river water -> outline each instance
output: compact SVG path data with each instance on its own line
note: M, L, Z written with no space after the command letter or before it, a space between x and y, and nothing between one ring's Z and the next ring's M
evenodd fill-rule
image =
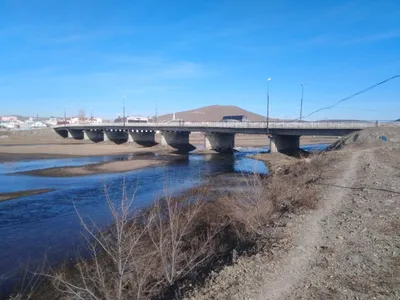
M89 219L102 228L110 223L111 219L104 190L106 186L112 200L118 202L121 198L123 181L125 180L128 194L135 197L135 206L147 206L157 197L163 196L166 188L170 193L178 194L217 175L247 172L266 174L268 171L264 163L246 157L246 155L258 153L267 149L240 148L234 155L201 155L193 154L180 156L164 166L154 167L122 173L94 175L81 177L42 177L26 175L14 175L13 173L54 167L79 166L116 160L135 159L138 155L103 156L91 157L22 161L0 164L0 193L4 193L36 189L55 189L47 193L0 202L0 295L9 288L9 284L16 276L19 269L34 269L45 260L50 264L74 258L79 244L82 242L82 229L76 211L85 219ZM309 147L308 150L323 149L325 145ZM156 154L147 154L146 158L158 159Z

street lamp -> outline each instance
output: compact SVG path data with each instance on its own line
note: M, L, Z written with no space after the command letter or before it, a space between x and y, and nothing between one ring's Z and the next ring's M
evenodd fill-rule
M268 78L267 85L267 134L269 134L269 83L271 79L272 78Z
M67 105L65 105L64 108L64 126L66 126L66 109Z
M125 96L123 96L123 125L125 128Z
M301 85L301 89L302 87L301 96L301 100L300 115L300 123L302 120L302 112L303 100L304 90L304 86L302 82Z
M155 122L158 123L158 100L156 100L155 105Z

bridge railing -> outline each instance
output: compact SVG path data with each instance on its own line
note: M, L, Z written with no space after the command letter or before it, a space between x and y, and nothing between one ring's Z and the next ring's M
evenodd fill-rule
M221 128L256 129L267 128L267 122L198 122L176 121L178 122L156 123L125 123L125 127L135 128L134 127L142 128L146 127L151 128L174 128L178 127L189 128ZM326 121L318 122L284 122L280 121L278 122L269 122L268 128L273 129L361 129L375 126L375 122L324 122ZM106 127L113 127L117 126L120 127L124 126L123 123L104 123L100 124L68 124L55 126L54 128L71 127L101 128Z
M375 126L375 124L371 122L315 122L269 122L268 126L270 129L287 128L287 129L294 128L304 129L311 128L332 128L336 129L347 128L366 128ZM267 128L267 122L170 122L168 123L149 123L150 126L175 127L179 126L184 127L199 127L222 128Z

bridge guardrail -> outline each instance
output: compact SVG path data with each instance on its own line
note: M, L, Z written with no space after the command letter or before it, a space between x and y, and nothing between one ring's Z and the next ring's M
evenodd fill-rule
M185 128L189 127L208 128L219 128L258 129L267 128L267 122L197 122L177 121L179 122L157 123L125 123L125 127L137 127L141 128L145 127L158 128L166 128L170 127L172 128L181 127ZM269 129L361 129L376 126L375 122L269 122ZM85 123L81 124L66 124L54 126L53 128L74 127L80 127L97 128L119 126L123 126L123 123L112 123L90 124Z

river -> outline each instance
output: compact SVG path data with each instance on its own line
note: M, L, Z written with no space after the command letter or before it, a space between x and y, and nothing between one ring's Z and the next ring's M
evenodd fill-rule
M13 173L54 167L77 166L117 160L136 159L137 155L102 156L92 157L22 161L0 164L0 193L4 193L36 189L55 189L51 192L0 202L0 295L8 289L11 281L15 279L18 269L34 269L45 260L51 264L75 258L78 246L82 241L82 229L77 214L77 210L83 218L91 220L101 228L110 224L111 219L104 190L106 186L113 201L120 201L123 181L125 180L128 194L135 197L135 207L147 206L156 198L162 196L166 187L171 193L178 194L201 183L206 179L219 175L251 172L266 174L268 171L264 163L245 157L249 154L258 153L266 149L241 148L233 155L201 155L195 154L183 155L164 166L154 167L122 173L104 174L79 177L42 177L26 175L13 175ZM308 147L307 150L323 149L325 145ZM157 154L147 154L147 158L157 159Z

